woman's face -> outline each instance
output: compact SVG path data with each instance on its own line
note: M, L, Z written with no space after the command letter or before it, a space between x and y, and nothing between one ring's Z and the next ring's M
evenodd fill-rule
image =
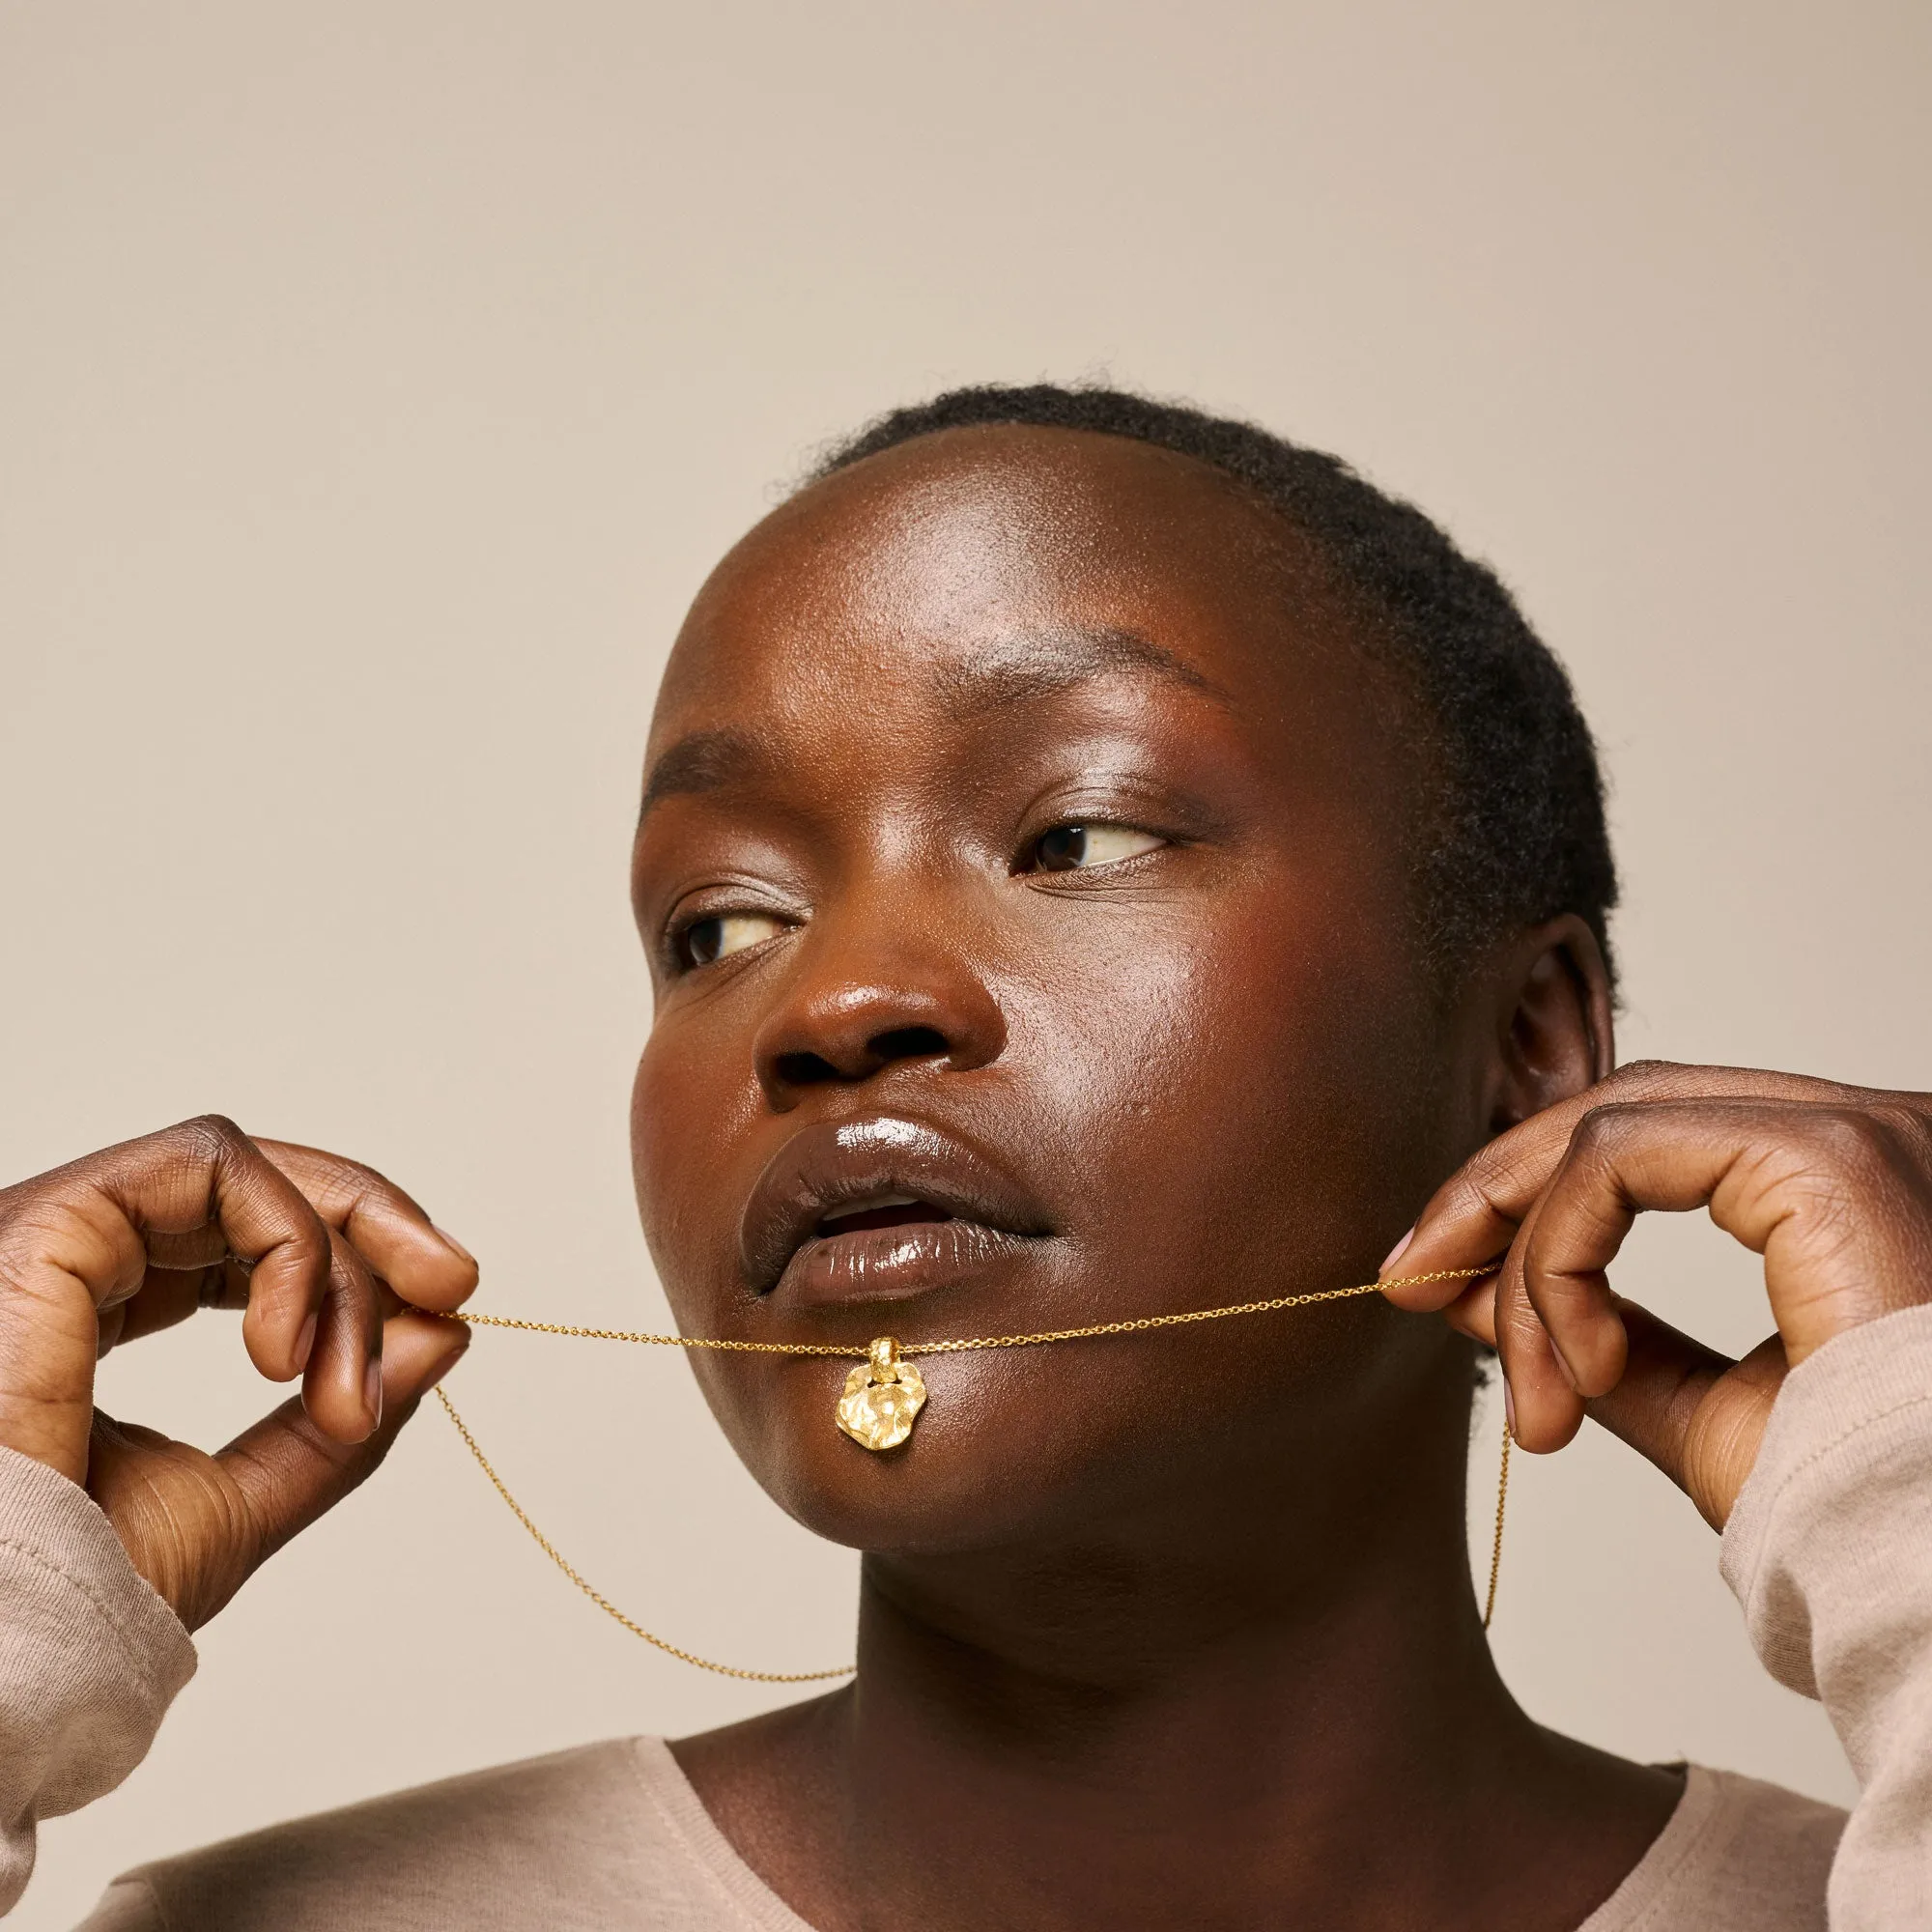
M634 892L658 994L632 1113L636 1183L650 1248L686 1333L847 1343L1040 1330L1363 1282L1476 1130L1444 1017L1414 957L1401 696L1351 643L1344 610L1295 533L1198 463L1116 438L1004 427L926 437L818 483L761 523L718 567L679 636L652 725ZM905 1447L873 1455L838 1434L832 1418L845 1362L695 1355L713 1410L762 1485L807 1525L869 1549L960 1550L1227 1499L1400 1419L1465 1373L1448 1331L1369 1299L1128 1338L927 1358L928 1407Z

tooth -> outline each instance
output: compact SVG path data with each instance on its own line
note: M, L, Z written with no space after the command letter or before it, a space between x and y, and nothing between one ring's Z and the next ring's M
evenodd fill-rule
M825 1216L827 1223L858 1213L895 1207L917 1205L917 1197L890 1194L848 1203L846 1207Z

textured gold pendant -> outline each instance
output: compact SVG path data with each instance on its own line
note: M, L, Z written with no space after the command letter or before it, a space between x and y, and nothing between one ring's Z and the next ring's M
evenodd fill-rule
M909 1436L927 1394L918 1368L901 1356L897 1339L889 1336L877 1338L870 1343L868 1360L851 1370L835 1412L839 1430L870 1451L885 1451L902 1444Z

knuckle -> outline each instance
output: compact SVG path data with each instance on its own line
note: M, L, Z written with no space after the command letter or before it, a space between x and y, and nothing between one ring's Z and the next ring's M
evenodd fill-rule
M1848 1106L1822 1106L1813 1110L1808 1124L1811 1140L1834 1165L1861 1172L1892 1164L1897 1147L1893 1124L1883 1117L1882 1109Z
M1479 1156L1453 1176L1445 1185L1437 1206L1446 1218L1457 1221L1492 1211L1493 1204L1490 1189L1478 1165Z
M1507 1361L1520 1362L1539 1342L1544 1332L1542 1321L1525 1295L1519 1293L1510 1297L1507 1307L1501 1311L1497 1324L1499 1351Z
M1624 1138L1639 1111L1638 1106L1629 1102L1605 1101L1588 1108L1578 1119L1571 1135L1571 1151L1574 1157L1585 1160L1602 1159Z
M333 1156L337 1173L344 1185L355 1190L358 1197L380 1196L389 1198L400 1198L404 1192L388 1177L377 1169L345 1156Z
M1817 1124L1830 1161L1843 1171L1861 1179L1875 1180L1883 1177L1922 1178L1932 1167L1932 1125L1924 1112L1902 1098L1889 1097L1866 1106L1833 1108Z
M1869 1115L1882 1129L1889 1143L1895 1148L1911 1148L1916 1151L1927 1142L1928 1124L1923 1111L1914 1106L1904 1096L1889 1096L1868 1108Z
M330 1151L270 1141L262 1148L265 1155L317 1206L330 1214L349 1212L365 1203L414 1208L410 1196L384 1174L367 1164Z
M330 1229L331 1280L353 1307L359 1308L374 1300L377 1277L373 1266L346 1236Z
M231 1118L215 1113L206 1113L182 1122L156 1138L174 1142L185 1152L212 1157L230 1155L250 1145L239 1125Z

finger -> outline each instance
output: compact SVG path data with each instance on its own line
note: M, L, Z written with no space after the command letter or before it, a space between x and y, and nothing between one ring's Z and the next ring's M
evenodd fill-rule
M381 1422L383 1395L380 1362L384 1344L378 1287L364 1260L344 1235L331 1230L331 1271L315 1344L303 1378L302 1404L311 1419L324 1434L344 1444L356 1444L371 1436Z
M1511 1433L1518 1444L1534 1453L1548 1453L1567 1445L1580 1427L1585 1415L1584 1403L1526 1291L1524 1258L1545 1205L1539 1200L1529 1210L1497 1273L1492 1321L1505 1388Z
M463 1356L470 1335L460 1323L429 1316L404 1314L390 1321L382 1352L383 1420L361 1442L350 1445L321 1432L300 1403L289 1402L245 1432L214 1458L244 1506L249 1526L245 1562L216 1580L195 1605L190 1628L213 1615L250 1572L373 1474L428 1390Z
M136 1294L100 1314L101 1352L122 1342L131 1341L178 1324L204 1307L217 1305L218 1287L228 1268L219 1263L206 1268L149 1268ZM235 1271L244 1290L234 1305L245 1306L245 1274Z
M246 1310L251 1264L239 1260L223 1245L222 1257L205 1265L182 1267L156 1264L152 1259L139 1290L125 1301L101 1312L100 1353L104 1354L120 1342L136 1340L179 1323L201 1309ZM187 1244L185 1239L170 1245L178 1252Z
M132 1297L100 1312L101 1353L121 1341L132 1341L176 1324L202 1309L243 1310L248 1300L248 1266L231 1255L211 1266L186 1269L149 1267L141 1288ZM407 1305L384 1281L374 1276L374 1288L380 1318L385 1321Z
M1695 1410L1720 1377L1735 1366L1733 1360L1671 1326L1639 1304L1619 1299L1619 1311L1629 1342L1625 1374L1613 1389L1589 1401L1589 1415L1653 1463L1681 1487L1686 1487L1685 1446Z
M1518 1441L1538 1454L1566 1445L1581 1425L1587 1401L1616 1389L1627 1368L1629 1342L1619 1300L1609 1289L1606 1270L1642 1207L1680 1210L1705 1204L1722 1172L1726 1151L1765 1129L1765 1102L1699 1099L1692 1101L1647 1100L1593 1106L1577 1121L1561 1155L1527 1214L1503 1264L1495 1318Z
M342 1234L330 1230L330 1269L303 1376L303 1402L320 1428L348 1444L362 1440L380 1421L381 1381L378 1367L384 1320L401 1306L396 1296L375 1278L364 1260ZM150 1268L137 1294L101 1318L101 1350L178 1323L202 1308L246 1308L250 1278L245 1264L231 1258L203 1269Z
M106 1516L139 1574L180 1615L201 1591L212 1568L229 1577L237 1569L233 1544L237 1513L223 1508L201 1475L207 1461L196 1449L145 1427L123 1423L97 1406L92 1413L85 1472L85 1490ZM223 1586L231 1592L243 1570Z
M211 1115L111 1149L8 1191L7 1229L24 1228L34 1239L34 1259L84 1287L98 1309L112 1306L140 1291L152 1262L174 1267L208 1264L226 1251L252 1263L243 1338L256 1367L271 1379L286 1380L300 1373L313 1341L313 1323L329 1276L327 1231L298 1187L261 1154L232 1122Z
M469 1344L469 1331L461 1323L431 1316L404 1313L389 1323L382 1350L383 1422L359 1443L346 1444L322 1433L301 1405L289 1403L246 1431L215 1458L248 1503L261 1544L257 1561L270 1554L374 1471L426 1391L460 1359Z
M1629 1363L1616 1388L1589 1403L1589 1415L1647 1458L1686 1492L1710 1523L1720 1531L1755 1459L1770 1409L1788 1369L1780 1338L1773 1334L1738 1363L1673 1328L1638 1304L1623 1302L1620 1309L1629 1339Z
M1492 1272L1463 1287L1462 1293L1441 1311L1446 1321L1460 1332L1493 1350L1496 1346L1495 1308L1498 1275Z
M1698 1099L1613 1105L1594 1109L1578 1122L1564 1159L1543 1194L1522 1242L1525 1291L1577 1386L1586 1398L1605 1393L1621 1374L1623 1337L1605 1273L1639 1210L1709 1208L1714 1222L1764 1258L1773 1314L1794 1364L1844 1328L1918 1300L1932 1266L1932 1239L1922 1213L1901 1210L1925 1191L1932 1155L1932 1136L1914 1109L1885 1101L1847 1106L1737 1099Z
M301 1191L327 1225L343 1233L369 1264L375 1274L391 1285L405 1302L447 1312L461 1305L475 1289L479 1273L473 1257L455 1238L439 1229L413 1199L377 1171L338 1155L295 1144L266 1141L258 1143L264 1152Z
M1593 1109L1611 1104L1692 1098L1780 1101L1834 1106L1869 1103L1881 1095L1838 1083L1769 1071L1644 1062L1621 1068L1606 1080L1512 1128L1477 1151L1431 1197L1409 1236L1384 1265L1383 1275L1393 1277L1384 1291L1398 1305L1420 1312L1444 1308L1459 1290L1454 1282L1412 1283L1405 1279L1475 1264L1504 1253L1529 1208L1563 1159L1577 1125Z

